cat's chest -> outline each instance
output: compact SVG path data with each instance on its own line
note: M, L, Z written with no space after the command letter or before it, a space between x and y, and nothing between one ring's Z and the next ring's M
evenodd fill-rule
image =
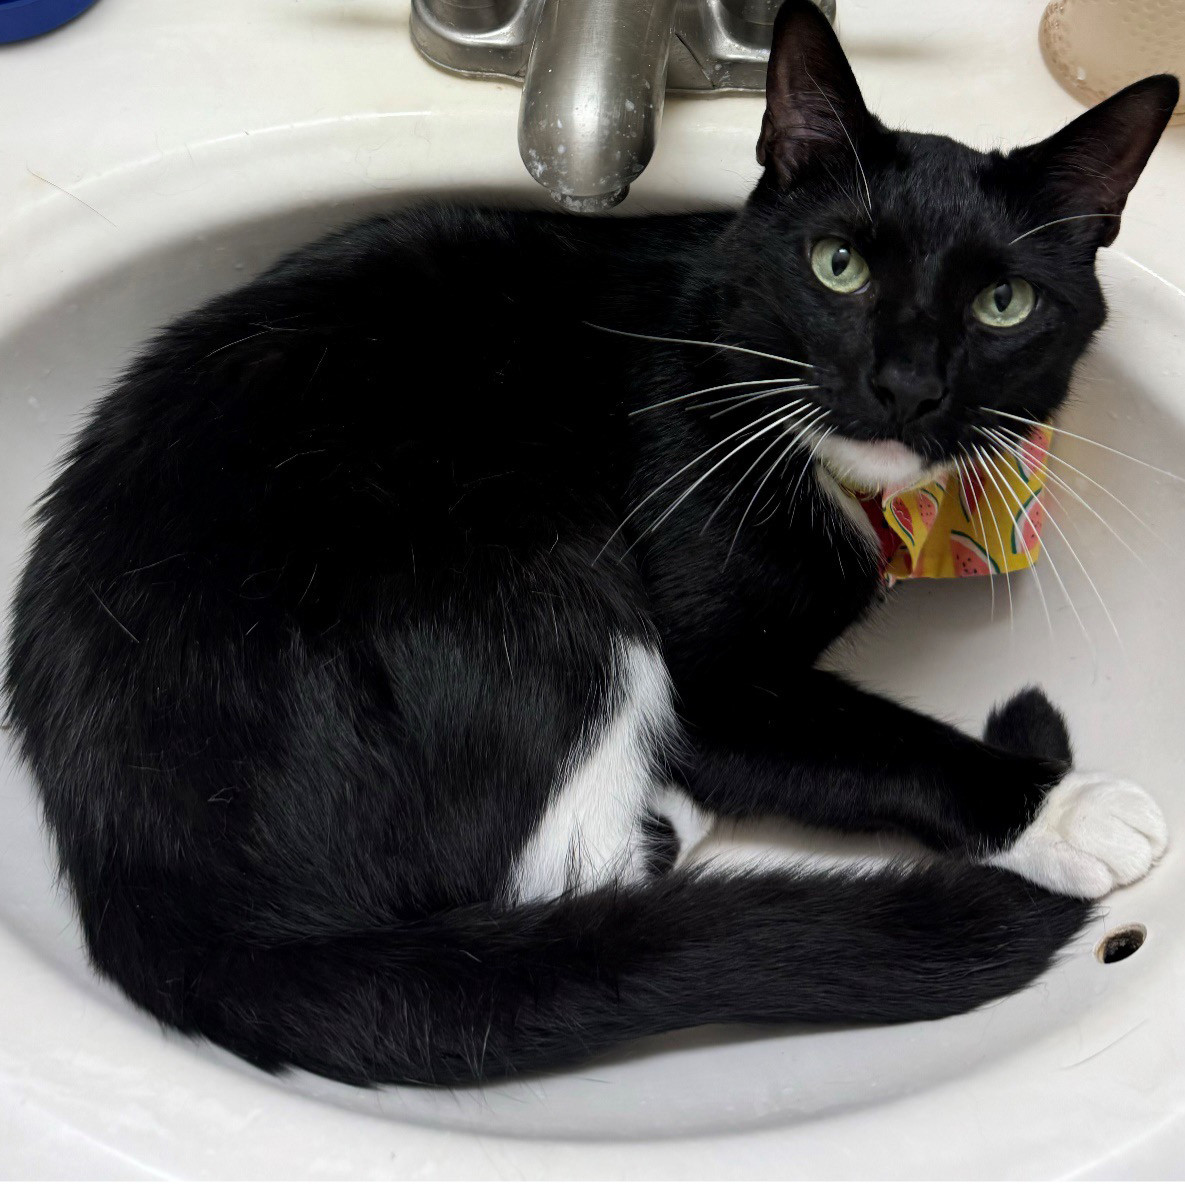
M854 546L846 537L820 541L785 552L769 554L757 578L743 591L744 617L757 635L783 651L810 663L882 597L884 588L875 559L863 539Z
M722 663L742 657L808 664L881 598L884 590L875 551L867 535L835 517L825 519L808 507L788 516L785 522L754 537L730 555L706 548L676 561L663 584L657 604L668 647L684 653L690 661L711 652Z

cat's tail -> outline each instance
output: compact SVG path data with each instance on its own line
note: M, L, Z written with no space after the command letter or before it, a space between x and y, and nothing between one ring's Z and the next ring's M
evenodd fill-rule
M1023 987L1040 974L1092 913L1089 903L1044 891L1003 870L937 859L927 865L865 873L678 872L641 886L603 890L504 912L466 908L428 920L338 936L202 946L191 935L150 933L153 907L122 908L114 891L96 933L87 926L95 961L141 1005L181 1030L205 1036L264 1068L298 1067L352 1083L460 1083L564 1066L634 1038L710 1022L903 1022L957 1014Z

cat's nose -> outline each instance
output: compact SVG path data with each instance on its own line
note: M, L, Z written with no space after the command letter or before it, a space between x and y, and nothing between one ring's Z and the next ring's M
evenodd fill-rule
M944 385L940 377L931 372L921 371L916 367L890 360L880 366L873 377L872 389L877 401L902 424L917 420L940 407L945 397Z

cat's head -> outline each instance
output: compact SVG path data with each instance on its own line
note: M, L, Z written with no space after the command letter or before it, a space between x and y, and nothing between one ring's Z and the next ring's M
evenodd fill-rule
M976 429L1025 428L998 413L1045 421L1065 398L1072 368L1106 315L1094 267L1096 250L1114 240L1126 199L1166 125L1179 94L1176 79L1164 74L1139 81L1084 114L1043 142L1007 153L977 151L946 137L889 130L869 112L835 33L809 0L788 0L777 18L758 156L766 171L736 226L738 268L724 312L723 339L809 364L809 368L762 362L765 374L790 373L818 389L802 393L827 412L807 439L817 441L821 427L833 429L818 451L830 469L869 489L912 484L985 440Z

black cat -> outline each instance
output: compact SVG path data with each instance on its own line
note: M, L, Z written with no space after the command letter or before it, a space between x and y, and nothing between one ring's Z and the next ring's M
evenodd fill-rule
M269 1068L296 1066L351 1082L451 1083L563 1065L630 1038L707 1022L902 1021L962 1012L1031 981L1090 915L1088 899L1145 873L1164 847L1164 819L1143 791L1110 777L1074 773L1062 718L1038 691L1023 692L992 717L982 742L813 668L821 652L879 598L877 536L835 475L881 490L967 463L992 410L1046 420L1106 310L1092 267L1178 98L1171 76L1138 82L1039 145L1003 154L885 128L868 112L833 32L807 0L789 0L777 22L756 190L739 213L595 220L431 206L370 220L304 250L165 331L96 409L39 509L40 528L16 600L6 686L22 751L36 778L95 967L156 1017ZM782 815L833 828L907 830L937 849L932 861L868 874L688 869L680 857L710 816Z

